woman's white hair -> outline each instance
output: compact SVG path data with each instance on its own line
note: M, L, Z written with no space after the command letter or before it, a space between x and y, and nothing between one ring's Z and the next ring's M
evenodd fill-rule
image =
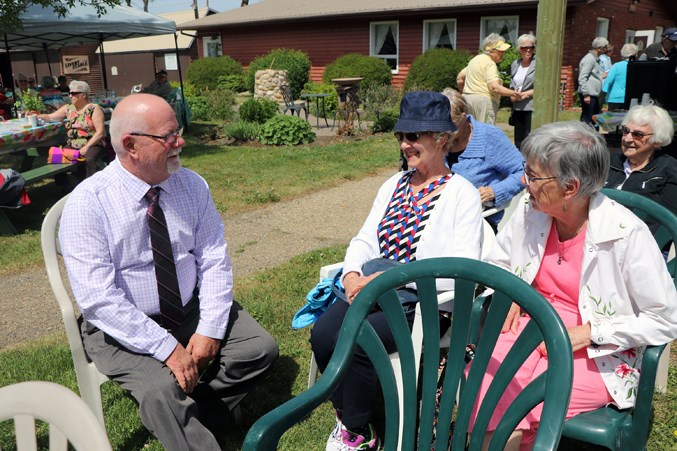
M88 98L90 94L90 88L88 83L84 81L74 80L70 82L69 86L69 90L73 92L82 92L86 94Z
M596 37L592 42L591 49L596 49L608 46L609 42L606 38L602 37Z
M536 43L536 37L531 33L525 33L527 34L523 34L518 38L517 42L517 46L522 48L523 44L532 43L535 47Z
M621 54L622 58L626 59L632 57L632 56L636 56L639 50L637 45L633 43L625 43L621 49Z
M490 33L482 42L482 49L484 53L490 53L496 45L497 43L502 41L505 42L505 39L500 35L496 33ZM492 50L486 50L490 48Z
M532 132L522 143L520 150L527 164L536 163L557 178L557 182L563 187L575 179L581 183L577 196L585 198L594 194L600 190L607 179L610 163L609 152L604 138L593 127L578 121L570 122L556 122L545 125Z
M653 134L649 136L649 142L654 143L661 147L665 147L671 143L674 135L674 125L670 116L666 110L655 105L637 105L629 110L622 121L622 125L632 124L636 126L649 127Z

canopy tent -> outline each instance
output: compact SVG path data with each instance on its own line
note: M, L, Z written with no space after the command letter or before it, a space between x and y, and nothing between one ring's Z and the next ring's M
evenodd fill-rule
M87 44L99 44L104 41L116 40L137 37L176 33L176 26L174 22L130 7L120 6L108 8L106 14L99 17L94 7L89 5L80 5L70 10L65 17L58 17L51 8L46 8L40 5L30 5L21 17L23 24L23 29L19 31L7 32L1 29L6 50L29 51L52 49L57 49L65 46Z
M22 30L12 31L0 29L0 37L4 42L5 51L43 51L77 45L96 44L102 48L102 42L148 36L174 34L178 61L178 45L176 41L176 26L175 22L130 7L122 6L108 7L105 14L99 16L95 7L88 5L80 5L69 10L64 17L58 17L52 8L31 4L20 17L23 24ZM108 88L105 64L105 54L100 52L104 87ZM185 123L185 111L183 111L183 118ZM181 78L181 71L179 67L179 75ZM183 88L182 78L180 82Z

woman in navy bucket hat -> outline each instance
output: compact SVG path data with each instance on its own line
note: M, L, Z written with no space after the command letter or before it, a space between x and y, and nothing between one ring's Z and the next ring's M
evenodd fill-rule
M333 352L340 327L349 305L362 288L385 268L421 259L453 256L479 259L482 224L482 209L478 191L465 178L451 173L446 163L446 149L456 128L451 121L449 100L442 94L434 92L409 92L403 97L400 108L400 117L395 127L395 135L410 170L397 173L380 188L369 215L358 234L352 239L345 256L342 281L346 294L346 301L337 301L318 319L312 331L310 342L320 369L324 370ZM377 380L376 372L364 352L358 349L341 384L331 398L337 414L337 422L327 441L326 450L365 450L378 449L380 442L370 423ZM383 312L377 310L367 318L389 353L397 348ZM438 290L445 291L453 289L453 281L438 282ZM412 310L407 316L411 330L414 314ZM408 286L408 290L415 300L416 290ZM450 309L442 305L441 313ZM449 325L448 319L443 319L445 327Z

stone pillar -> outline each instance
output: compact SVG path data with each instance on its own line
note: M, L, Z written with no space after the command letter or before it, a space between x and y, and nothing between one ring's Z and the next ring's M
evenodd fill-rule
M255 79L254 98L267 98L282 104L284 101L280 87L288 84L287 71L283 70L265 69L267 70L260 70L255 73Z

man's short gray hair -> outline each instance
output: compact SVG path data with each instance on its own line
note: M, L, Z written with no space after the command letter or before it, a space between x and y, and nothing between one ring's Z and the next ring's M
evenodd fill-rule
M674 125L672 119L666 110L656 105L637 105L629 110L623 118L622 125L632 124L638 126L645 126L650 128L653 135L649 136L649 142L654 143L661 147L669 145L672 141L674 134Z
M90 88L88 83L84 81L74 80L70 82L69 86L69 90L73 92L82 92L86 94L88 98L90 94Z
M577 197L589 197L597 192L603 187L608 175L610 163L609 153L604 138L591 126L578 121L552 123L545 125L534 131L522 142L521 151L527 164L537 164L557 178L557 182L563 187L576 179L581 183Z
M146 132L148 128L148 124L146 116L142 112L139 114L120 114L116 115L116 110L114 110L110 120L109 132L112 146L117 155L126 152L122 140L122 135L134 132ZM140 107L139 110L147 111Z
M592 42L591 49L596 49L608 46L609 42L606 38L602 37L596 37Z

